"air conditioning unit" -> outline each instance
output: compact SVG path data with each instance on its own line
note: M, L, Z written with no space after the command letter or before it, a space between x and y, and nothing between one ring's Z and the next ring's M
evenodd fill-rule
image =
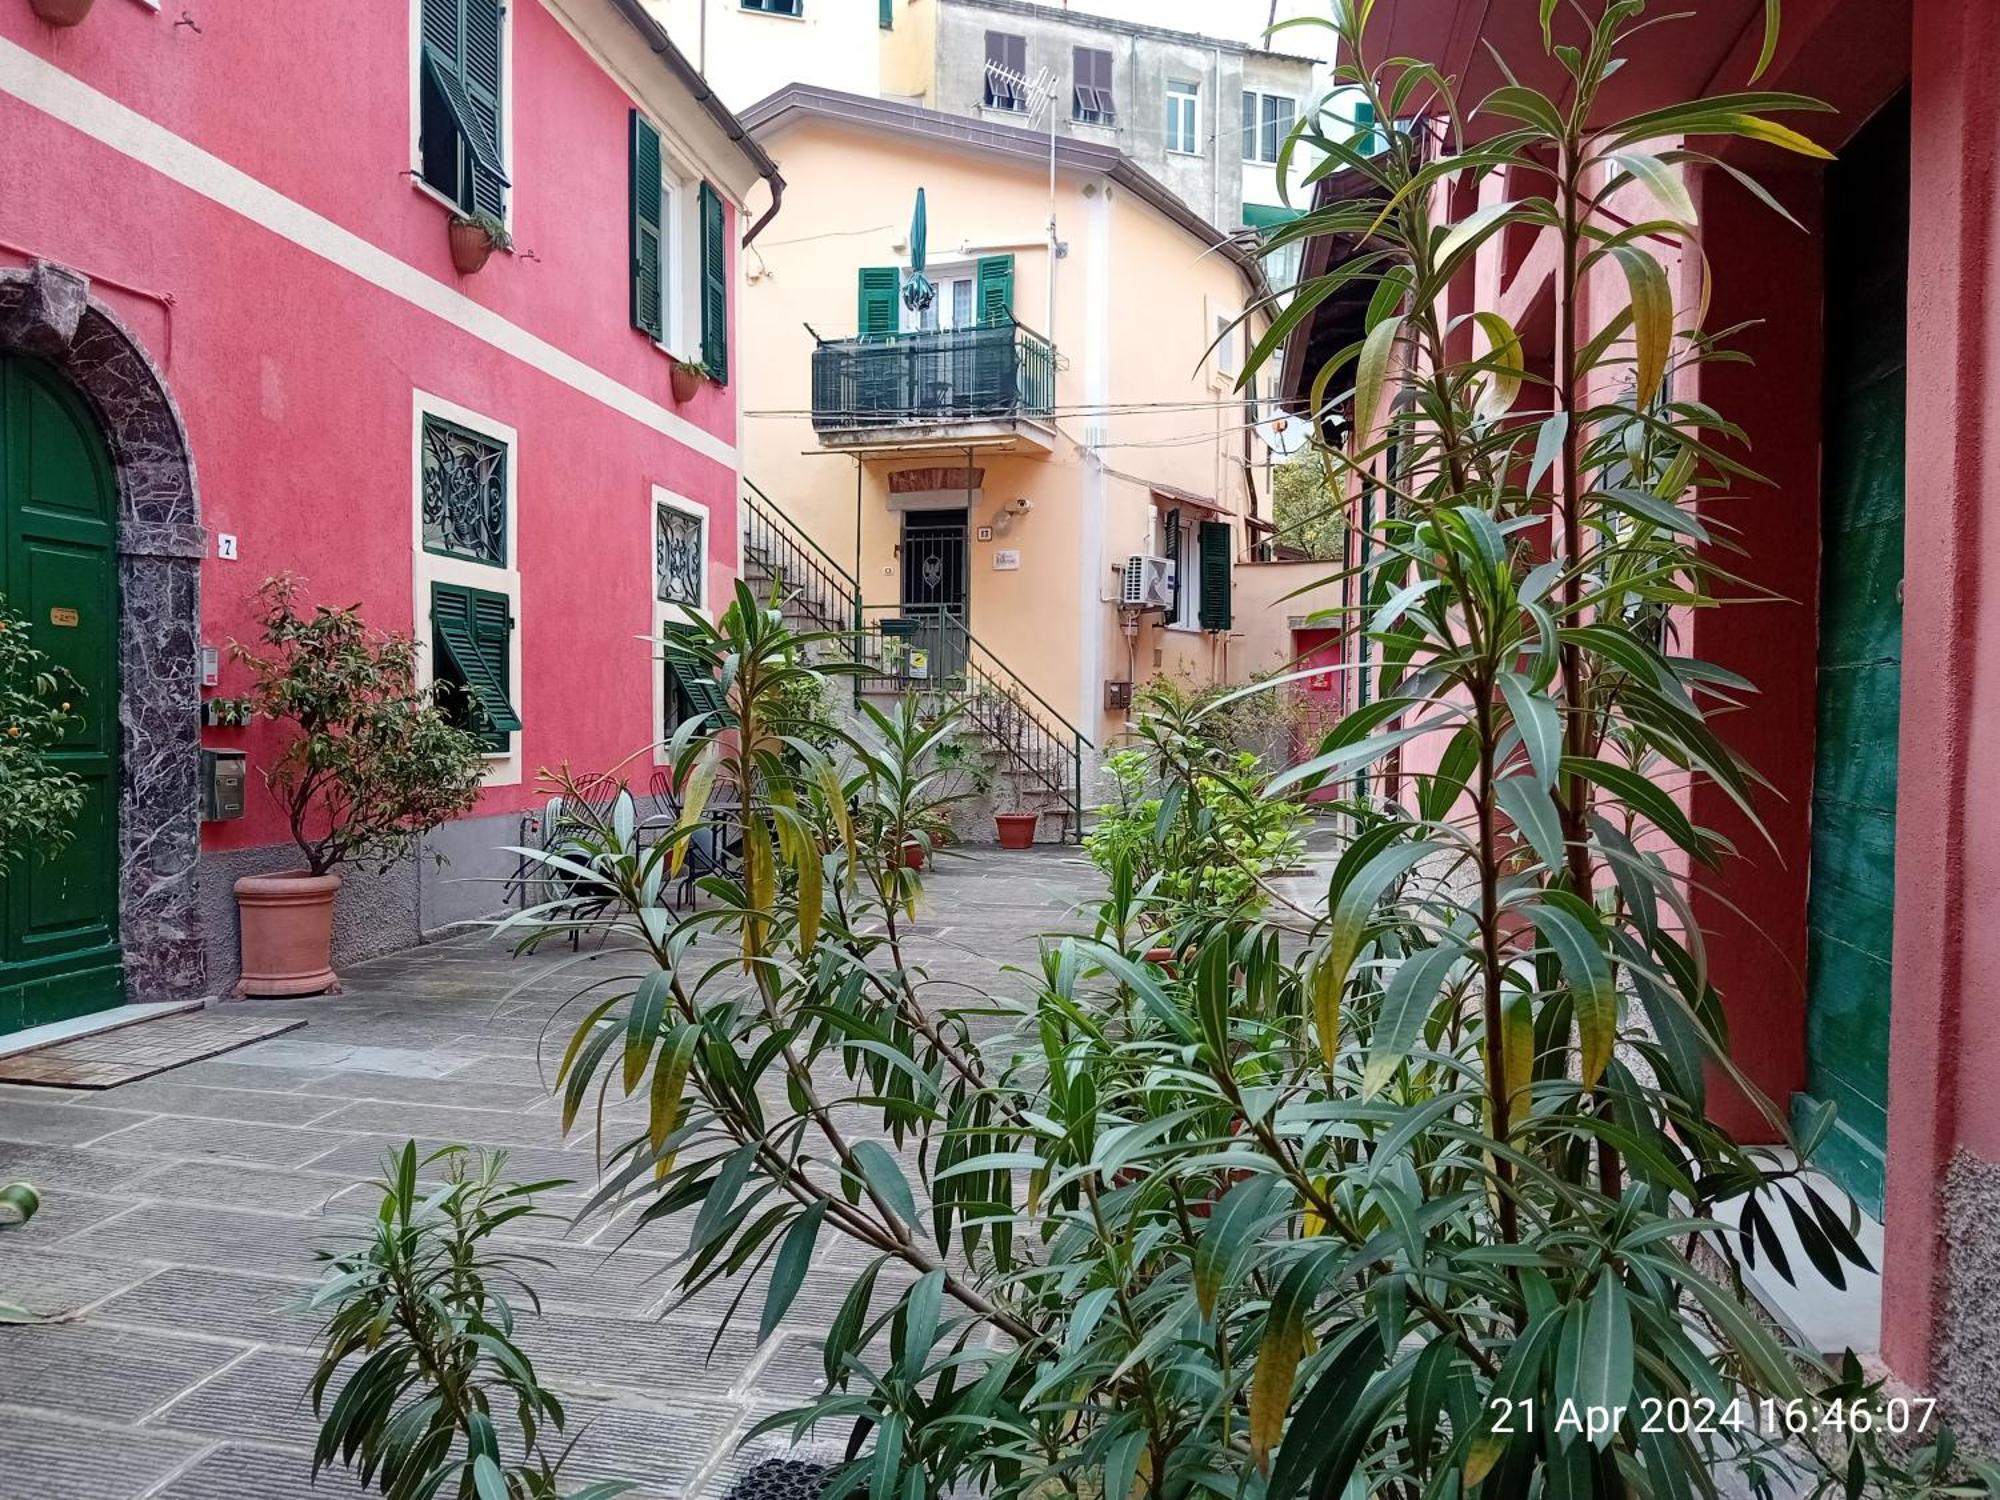
M1145 610L1154 609L1164 610L1169 607L1173 586L1175 563L1167 557L1139 554L1128 557L1123 571L1121 604L1124 608Z

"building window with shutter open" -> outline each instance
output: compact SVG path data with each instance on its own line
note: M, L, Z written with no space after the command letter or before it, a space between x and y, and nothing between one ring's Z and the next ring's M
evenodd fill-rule
M1024 86L1026 75L1026 40L1024 36L989 30L985 34L985 73L982 101L985 107L1013 112L1025 112L1029 104Z
M1112 82L1113 54L1107 50L1076 46L1073 50L1073 118L1080 123L1115 125L1116 114Z
M729 383L728 314L730 271L726 204L713 186L683 171L658 126L636 108L628 114L628 295L631 324L681 360L699 361L718 384Z
M522 729L521 578L517 553L517 438L513 429L484 415L423 392L415 392L413 407L413 565L414 631L419 647L419 681L430 686L455 722L478 736L491 761L485 780L494 786L520 782L517 732Z
M724 705L712 658L698 650L699 638L688 611L708 615L709 513L701 504L656 486L651 491L654 544L654 605L656 720L660 727L660 743L656 748L656 761L663 764L671 757L665 743L688 720L722 713Z
M502 0L418 0L420 49L417 70L417 171L421 181L468 214L481 212L505 219L510 181L505 160L505 106L507 91L507 15Z

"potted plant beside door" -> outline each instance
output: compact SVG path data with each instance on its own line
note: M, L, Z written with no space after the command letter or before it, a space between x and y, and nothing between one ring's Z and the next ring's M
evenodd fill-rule
M241 972L237 995L281 996L339 991L331 962L333 907L343 865L369 863L386 867L414 852L423 834L474 806L484 763L479 739L454 724L432 694L417 687L415 642L404 634L370 632L354 607L306 606L295 577L282 575L267 580L257 595L260 649L234 645L234 655L255 673L248 703L252 716L288 726L291 732L263 775L281 809L305 867L275 874L242 877L235 884L241 924Z

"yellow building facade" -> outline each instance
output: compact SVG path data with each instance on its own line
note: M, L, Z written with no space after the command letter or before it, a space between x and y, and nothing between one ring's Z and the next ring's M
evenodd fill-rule
M800 84L745 110L745 122L782 167L789 185L781 224L748 253L740 320L745 471L763 499L859 588L863 616L877 647L933 684L961 671L1011 680L1088 742L1084 773L1124 733L1126 693L1162 673L1196 686L1237 681L1279 662L1233 607L1235 566L1252 552L1269 512L1265 443L1236 378L1267 296L1254 252L1207 224L1116 150L1036 132ZM925 203L924 268L930 299L912 291L913 214L920 189Z

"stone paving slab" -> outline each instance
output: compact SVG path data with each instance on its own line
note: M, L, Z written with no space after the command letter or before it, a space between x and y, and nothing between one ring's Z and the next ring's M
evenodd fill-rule
M8 1500L138 1500L196 1460L206 1446L202 1440L184 1435L89 1422L45 1411L0 1407L0 1496ZM19 1485L20 1476L32 1476L32 1486ZM193 1500L199 1492L184 1492L184 1500Z
M184 1081L175 1073L138 1082L107 1092L78 1098L78 1109L150 1109L165 1115L294 1126L304 1125L343 1108L344 1099L322 1095L231 1087Z
M63 1317L132 1286L151 1273L147 1269L124 1262L89 1257L55 1249L16 1248L9 1244L0 1255L0 1295L40 1317Z
M299 1306L321 1271L313 1251L350 1244L374 1209L383 1153L414 1137L425 1152L454 1139L505 1144L513 1179L575 1178L547 1204L568 1216L595 1190L599 1148L588 1120L564 1139L548 1088L575 1013L558 1009L582 985L632 966L630 951L556 948L518 960L479 941L427 947L349 969L344 996L242 1005L248 1016L307 1020L303 1029L81 1101L0 1086L0 1173L38 1181L44 1209L31 1224L0 1236L0 1294L76 1314L74 1321L0 1331L0 1371L14 1370L0 1407L0 1500L14 1500L9 1474L34 1473L33 1500L298 1500L356 1493L344 1473L309 1482L314 1422L303 1396L321 1319ZM550 1263L528 1271L547 1311L520 1310L519 1336L585 1429L570 1485L598 1475L637 1481L640 1496L717 1500L747 1463L789 1451L778 1435L739 1457L734 1443L757 1416L811 1396L820 1381L819 1341L867 1254L832 1235L776 1336L761 1346L755 1337L769 1276L711 1288L680 1306L673 1257L684 1248L693 1218L680 1214L630 1235L644 1198L572 1225L564 1218L515 1225L507 1246ZM908 940L910 961L975 987L952 998L1024 993L1030 981L1000 966L1034 961L1034 935L1069 924L1096 887L1094 872L1063 850L953 860L934 878L926 914ZM637 1128L645 1105L613 1099L606 1130L614 1143ZM712 1359L707 1348L738 1290L745 1293ZM845 1109L859 1135L879 1135L879 1120ZM846 1430L807 1445L839 1453ZM825 1080L832 1098L848 1087L833 1068ZM909 1279L888 1268L881 1288Z
M366 1493L345 1469L322 1470L315 1483L308 1458L294 1451L227 1444L214 1448L177 1475L165 1488L153 1491L147 1500L348 1500Z
M284 1213L304 1213L327 1208L336 1196L352 1187L352 1180L346 1176L295 1169L253 1168L228 1160L206 1159L173 1161L154 1166L122 1187L132 1195L174 1201L245 1207Z
M310 1349L326 1320L322 1314L306 1310L304 1304L314 1285L309 1268L297 1280L196 1267L174 1267L153 1271L146 1279L91 1308L91 1319L117 1325L170 1330L194 1328L212 1336L303 1350Z
M34 1183L46 1193L67 1191L112 1192L156 1167L157 1163L142 1156L124 1156L105 1150L0 1139L0 1181L26 1180Z
M246 1354L244 1345L150 1331L117 1328L85 1321L25 1325L8 1329L0 1366L0 1405L30 1406L85 1416L139 1420Z

